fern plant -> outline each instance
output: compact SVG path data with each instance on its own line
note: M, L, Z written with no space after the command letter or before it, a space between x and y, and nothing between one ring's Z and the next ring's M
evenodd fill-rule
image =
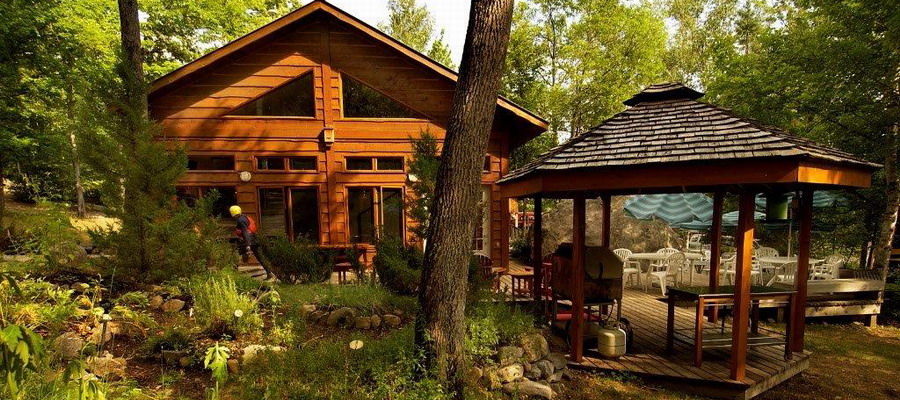
M3 374L5 379L5 385L12 399L22 399L25 394L20 388L28 373L37 371L44 359L45 354L40 336L29 329L16 325L9 325L0 332L0 370Z
M215 385L210 395L210 400L216 400L220 399L220 385L224 385L228 377L228 373L227 362L230 356L230 349L220 345L217 341L214 346L208 349L206 355L204 362L204 368L209 369L215 382Z

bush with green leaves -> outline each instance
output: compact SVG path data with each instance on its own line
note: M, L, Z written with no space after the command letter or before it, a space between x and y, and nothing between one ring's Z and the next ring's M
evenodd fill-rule
M13 286L14 280L0 281L0 325L15 324L24 325L34 329L41 328L52 334L60 333L71 320L79 317L79 310L76 302L72 297L73 290L66 288L62 288L42 280L22 279Z
M391 313L395 310L399 310L406 314L413 314L417 309L417 302L414 297L398 295L381 286L359 285L336 285L324 283L320 284L312 284L298 285L282 284L278 285L278 291L281 296L283 307L295 315L300 313L299 307L305 304L314 304L321 308L334 309L348 307L358 311L363 315Z
M424 255L418 247L406 244L399 238L387 235L376 243L376 255L373 261L375 270L382 285L393 292L402 295L409 295L417 292L421 279L421 273L424 261Z
M9 225L0 239L0 253L13 254L27 254L40 256L39 267L55 271L62 269L79 269L86 260L86 253L80 245L80 238L79 233L71 223L68 215L63 207L59 205L45 202L41 202L32 210L12 213L8 219Z
M191 206L182 203L160 210L160 215L150 224L143 225L146 233L141 235L148 243L145 248L153 250L141 256L136 253L139 249L131 241L135 240L134 232L128 230L98 229L90 232L91 237L96 246L111 258L106 263L118 269L117 278L145 283L158 283L178 277L188 277L214 269L220 269L237 266L238 260L237 254L229 244L218 219L213 216L213 204L219 196L214 191ZM142 269L137 267L144 263L152 264L152 268Z
M274 275L283 282L290 283L317 283L327 281L331 277L334 255L329 251L320 248L316 243L304 238L299 238L293 241L289 240L285 234L274 236L260 236L259 240L262 256Z
M466 309L466 324L467 328L466 343L466 349L471 359L477 363L489 363L499 346L514 343L522 336L537 330L533 315L522 310L517 306L500 302L480 301L469 304Z
M13 324L6 327L0 332L0 373L4 374L0 386L0 393L8 393L11 399L22 399L26 393L21 389L28 373L40 371L45 355L42 338L31 330L21 326Z
M248 294L239 292L233 278L227 274L217 273L211 273L204 276L198 276L191 282L190 293L193 299L197 320L207 333L215 337L226 335L233 337L258 331L262 325L262 319L258 312L258 299Z

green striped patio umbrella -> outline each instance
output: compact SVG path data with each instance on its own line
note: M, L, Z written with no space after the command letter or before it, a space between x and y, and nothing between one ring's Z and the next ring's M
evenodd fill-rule
M702 220L696 220L685 223L672 225L672 227L695 230L705 230L710 228L712 224L712 218L710 215L710 218ZM738 210L722 214L722 226L728 228L737 226L739 215ZM756 210L754 214L754 219L758 221L765 219L765 214Z
M821 190L813 192L813 207L820 208L830 207L836 205L843 205L847 204L847 200L840 192L832 191L825 191ZM765 194L759 194L756 199L756 206L758 210L765 210L766 202ZM793 200L794 193L788 193L788 200L789 202Z
M710 197L701 193L680 193L676 194L634 195L625 202L624 209L629 216L642 220L659 219L664 221L673 226L694 221L702 221L712 219L713 203Z

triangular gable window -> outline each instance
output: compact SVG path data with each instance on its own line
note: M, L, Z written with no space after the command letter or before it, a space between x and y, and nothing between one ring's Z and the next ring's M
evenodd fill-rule
M298 116L315 117L313 77L312 73L307 73L289 82L268 92L231 112L230 115L262 116Z
M343 109L343 116L346 118L409 118L426 119L426 117L367 85L347 75L342 75Z

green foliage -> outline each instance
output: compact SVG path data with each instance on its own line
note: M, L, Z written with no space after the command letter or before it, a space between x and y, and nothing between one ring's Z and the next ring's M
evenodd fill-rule
M25 380L27 373L38 371L45 355L41 337L29 329L14 324L6 327L0 332L0 371L4 378L0 388L5 387L12 399L21 399L26 394L20 390L22 384Z
M266 358L264 362L259 362L243 367L232 388L236 398L294 398L411 399L443 399L447 397L439 383L429 378L421 378L421 365L413 347L413 333L410 326L380 338L359 334L351 338L326 338L299 349L292 349L280 354L269 353L261 356ZM360 350L351 350L348 343L352 340L361 340L364 345Z
M173 350L177 351L191 348L193 343L193 338L185 332L186 329L182 327L174 328L169 327L162 334L152 336L145 342L143 347L146 353L151 354L157 354L164 350Z
M219 390L221 385L225 383L228 377L228 371L227 362L230 355L230 349L220 345L217 341L214 346L208 349L204 361L204 368L209 369L215 382L215 386L213 391L210 396L211 400L218 400L220 397Z
M101 381L97 377L86 373L84 362L80 360L75 360L69 364L63 374L63 380L68 383L70 387L67 392L67 400L106 400L106 384Z
M73 319L79 317L79 310L76 302L72 298L72 290L61 288L42 280L24 279L17 282L15 286L10 285L10 281L4 282L0 281L0 325L17 324L34 328L43 328L54 334L60 332Z
M388 8L390 13L388 22L384 24L379 24L379 28L387 34L436 61L455 70L456 66L452 61L450 49L443 41L443 29L438 35L435 31L434 19L426 7L418 5L416 0L388 0Z
M68 215L62 207L48 202L42 202L35 208L35 212L20 212L10 213L9 222L4 240L0 240L0 251L9 254L35 254L40 256L39 265L54 272L63 269L76 270L86 259L84 250L80 247L78 231L72 226Z
M382 237L376 244L376 255L373 261L374 267L383 286L392 292L402 295L410 295L417 292L421 279L421 274L424 261L424 254L417 246L404 244L402 240L396 237Z
M526 312L513 305L500 302L478 301L468 305L466 309L466 324L467 328L466 349L470 357L475 361L482 364L490 362L498 346L515 343L523 335L537 330L533 315Z
M515 259L525 262L529 264L532 256L532 242L528 236L517 238L511 242L510 247L510 252L509 256Z
M146 308L149 304L149 299L148 295L144 292L136 291L128 292L120 296L115 300L116 304L122 306L126 306Z
M212 274L207 276L197 278L191 283L190 293L194 301L197 320L208 333L215 337L220 337L227 334L232 337L237 337L244 334L257 332L262 325L262 320L257 310L258 304L258 299L238 291L234 280L229 276L221 274Z
M391 293L381 286L316 284L296 285L280 284L278 289L285 307L298 307L304 304L313 304L332 309L347 307L366 313L392 313L396 308L407 314L413 313L417 307L416 299L409 296L402 296Z
M259 239L262 255L273 273L280 281L288 283L313 283L324 282L330 278L332 271L334 254L325 249L321 249L316 243L304 238L298 238L291 242L285 234L270 237L261 236Z
M119 268L121 279L138 280L147 283L156 283L179 277L187 277L213 269L229 268L237 266L237 256L221 234L222 229L212 212L212 205L216 198L216 193L199 201L192 207L180 204L157 210L158 214L152 223L145 224L144 241L147 246L143 257L139 255L140 248L136 247L136 241L140 240L135 231L123 228L117 231L112 229L91 231L91 235L94 242L99 248L112 253L111 263ZM143 258L149 261L153 267L145 270L139 270Z
M409 183L411 192L405 202L406 213L417 223L408 229L421 239L427 238L427 231L430 224L430 209L433 202L433 197L436 187L436 180L440 162L437 139L428 130L420 132L419 138L409 137L413 147L413 158L408 162L407 169L409 174L417 178Z

